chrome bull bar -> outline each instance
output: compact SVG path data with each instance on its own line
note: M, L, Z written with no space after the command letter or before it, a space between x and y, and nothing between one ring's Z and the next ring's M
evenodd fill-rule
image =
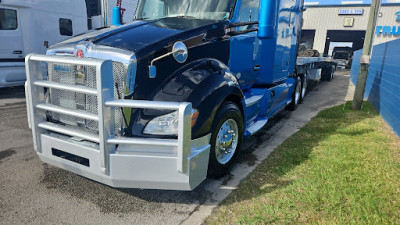
M26 89L28 121L33 134L34 149L42 160L49 163L63 168L114 187L133 187L146 188L191 190L205 179L208 165L209 146L209 135L201 140L194 143L191 139L191 129L192 107L191 103L165 102L134 100L115 100L113 92L112 61L95 59L79 59L62 56L50 56L31 54L26 57L26 70L27 76ZM147 109L166 110L178 111L178 134L177 139L159 139L120 137L115 135L115 118L114 114L115 108ZM81 86L68 85L44 79L43 63L55 63L96 67L97 89ZM83 152L88 146L82 147L82 154L87 156L90 160L94 160L93 165L99 165L99 168L92 168L88 169L79 165L73 165L69 162L54 158L49 149L53 149L53 146L42 146L58 141L52 134L59 134L71 139L77 138L98 144L98 149L92 149L91 154ZM65 108L44 102L40 97L44 95L45 88L54 89L90 95L96 95L98 100L98 114L87 112L83 110ZM93 120L99 123L98 135L81 130L76 128L50 122L39 112L54 112L83 119ZM136 167L131 165L129 159L137 163L139 158L151 162L166 160L168 163L159 167L167 166L169 168L157 168L158 165L149 165L145 170L149 178L138 175L128 175L136 171L125 171ZM80 147L77 143L60 139L54 146L61 146L63 151L80 156ZM148 153L137 155L135 151L129 152L129 146L151 146ZM162 149L173 149L168 156L158 154ZM128 153L120 153L121 146L128 147ZM156 180L161 176L153 173L164 173L162 180ZM171 160L176 163L176 168L171 168ZM73 146L74 150L63 146ZM152 153L152 147L158 149ZM98 155L91 157L92 153ZM202 147L197 143L203 143Z

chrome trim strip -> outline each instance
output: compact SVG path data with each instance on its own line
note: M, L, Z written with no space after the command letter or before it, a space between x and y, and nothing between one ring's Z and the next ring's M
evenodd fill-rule
M86 111L81 110L77 110L69 109L61 107L55 105L42 103L43 104L40 104L36 105L36 108L41 109L47 111L63 114L81 118L84 119L96 121L98 122L99 119L97 115L91 113L87 113Z
M40 87L53 88L57 89L62 90L80 93L93 95L97 95L98 94L96 89L85 87L87 86L76 86L68 85L50 81L35 81L34 84L35 85Z
M98 136L94 135L84 132L81 130L70 128L52 123L48 122L43 122L45 123L39 123L38 126L40 128L55 132L67 135L74 137L78 137L87 140L92 141L98 143L100 142L100 138Z
M159 146L178 147L178 143L177 140L161 139L154 139L134 138L126 138L123 137L119 138L112 138L107 141L107 143L111 144L115 144L117 145L121 144L132 145L142 145Z
M257 96L253 96L249 98L245 98L245 103L246 107L249 107L259 102L264 96L262 95L255 95Z
M107 101L105 105L108 107L113 107L134 108L151 109L168 110L179 110L182 104L183 103L171 102L161 102L155 101L135 100L114 100L112 101Z

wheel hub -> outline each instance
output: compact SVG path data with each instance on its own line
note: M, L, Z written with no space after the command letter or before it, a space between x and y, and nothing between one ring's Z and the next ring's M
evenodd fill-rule
M215 146L215 151L216 157L219 163L224 164L228 163L231 159L236 151L239 131L238 126L235 120L231 119L225 121L219 130L217 136Z

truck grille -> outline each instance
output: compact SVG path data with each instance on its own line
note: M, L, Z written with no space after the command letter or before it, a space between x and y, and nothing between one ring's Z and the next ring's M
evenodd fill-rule
M48 73L47 80L63 84L72 85L85 86L90 88L97 89L96 72L96 68L93 66L78 66L69 64L51 63L47 64ZM97 96L82 94L50 88L45 94L45 100L47 103L69 109L75 109L82 110L94 114L98 114L98 101ZM98 134L99 126L97 121L83 119L55 112L48 112L46 116L51 122L68 126L77 127L91 133ZM124 98L124 79L127 72L123 63L117 62L113 62L114 99ZM122 110L118 108L119 109L115 109L115 134L120 136L122 125Z

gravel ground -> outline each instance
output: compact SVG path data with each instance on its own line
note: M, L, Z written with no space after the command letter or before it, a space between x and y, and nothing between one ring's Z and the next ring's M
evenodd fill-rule
M40 161L33 150L31 132L27 126L26 111L23 92L23 88L0 89L0 224L126 224L179 224L194 216L201 219L221 200L215 197L219 192L223 192L223 187L227 184L240 182L235 172L219 180L208 179L192 192L128 189L114 189L60 169L45 164ZM260 146L265 146L271 141L285 139L275 134L282 127L278 124L285 124L292 116L292 112L284 111L270 121L268 125L255 135L244 143L243 150L238 163L239 167L254 167L260 158L252 152ZM326 104L310 109L317 111L326 106L344 101L348 84L348 76L343 76L344 72L339 72L337 78L331 82L322 84L309 94L309 98L320 95L322 88L334 85L343 90L326 100ZM208 206L206 213L202 212L203 208ZM307 102L301 107L307 107ZM197 219L192 223L199 223Z

